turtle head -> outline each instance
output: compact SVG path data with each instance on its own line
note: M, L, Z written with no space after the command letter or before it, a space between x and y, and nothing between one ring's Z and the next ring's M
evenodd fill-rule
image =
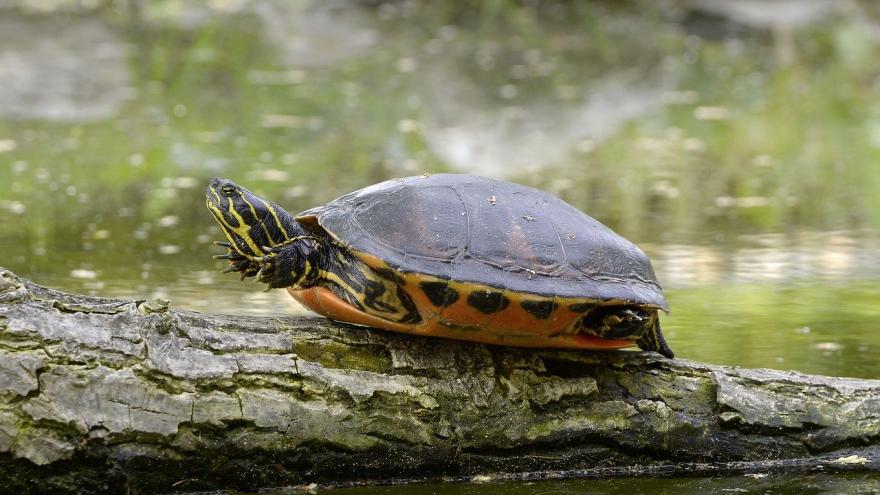
M250 260L264 256L264 247L274 247L292 238L303 234L303 230L291 215L278 205L257 195L245 188L228 179L214 178L206 190L206 206L213 215L228 241L230 251Z

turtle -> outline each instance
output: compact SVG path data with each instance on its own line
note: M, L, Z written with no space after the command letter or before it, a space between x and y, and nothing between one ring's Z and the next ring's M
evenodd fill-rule
M384 181L342 196L326 204L292 215L280 206L227 179L213 178L206 192L206 204L227 239L216 243L228 251L215 257L231 263L223 272L235 272L267 284L266 289L285 288L294 299L313 311L334 320L412 334L510 346L585 349L617 349L634 346L674 358L662 334L658 313L670 310L648 257L641 249L606 226L550 193L518 184L478 176L458 174L428 174Z

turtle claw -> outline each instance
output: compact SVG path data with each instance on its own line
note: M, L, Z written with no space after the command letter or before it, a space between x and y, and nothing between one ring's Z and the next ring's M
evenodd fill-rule
M228 248L232 249L231 248L233 247L231 243L223 241L213 241L213 244L216 245Z
M225 259L229 260L233 259L236 255L230 252L231 253L220 254L211 256L215 259Z
M251 276L256 272L256 268L250 260L242 256L236 256L235 255L225 259L230 259L230 264L222 270L222 273L240 272L240 280L244 280L246 277Z
M258 265L259 269L255 275L255 282L260 282L269 284L267 291L278 286L278 275L276 272L279 266L276 264L277 254L274 250L266 255L258 258L254 258L254 262Z

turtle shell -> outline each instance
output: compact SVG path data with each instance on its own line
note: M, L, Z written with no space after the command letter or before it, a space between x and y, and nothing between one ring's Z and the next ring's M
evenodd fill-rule
M345 195L325 205L302 212L296 219L309 230L325 230L359 257L375 267L386 266L400 273L444 281L457 287L488 287L523 296L534 295L539 300L558 298L613 304L631 304L666 310L668 306L647 256L635 245L599 222L551 194L521 185L475 176L451 174L438 174L389 180Z

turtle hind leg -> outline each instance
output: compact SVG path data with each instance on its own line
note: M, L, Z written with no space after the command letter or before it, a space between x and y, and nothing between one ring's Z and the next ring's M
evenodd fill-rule
M654 351L659 353L665 357L670 359L674 358L674 353L666 342L661 330L659 322L659 318L655 315L653 322L647 330L636 342L640 349L648 351Z

